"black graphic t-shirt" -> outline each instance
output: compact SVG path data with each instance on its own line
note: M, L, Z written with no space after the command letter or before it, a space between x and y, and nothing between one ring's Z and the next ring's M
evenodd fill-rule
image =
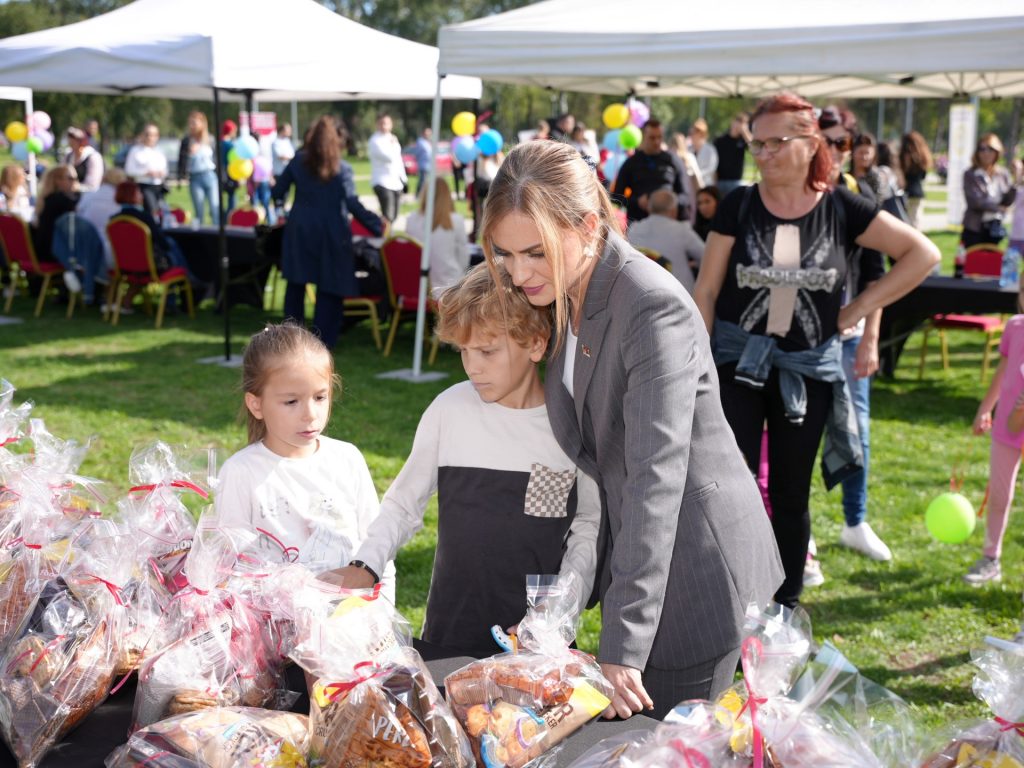
M766 209L755 184L750 194L744 223L737 221L745 192L742 187L730 194L720 205L711 226L711 230L735 238L725 279L716 303L716 317L736 324L752 334L766 334L771 288L797 288L793 320L787 334L778 340L780 350L793 351L816 347L837 333L837 318L844 299L849 258L856 259L863 278L879 279L881 274L868 274L877 269L877 260L865 258L855 241L867 228L878 212L877 206L841 187L825 194L812 210L800 218L789 220L777 217ZM799 269L783 269L772 266L776 228L788 224L799 229L800 256ZM841 198L846 231L841 232L834 196Z

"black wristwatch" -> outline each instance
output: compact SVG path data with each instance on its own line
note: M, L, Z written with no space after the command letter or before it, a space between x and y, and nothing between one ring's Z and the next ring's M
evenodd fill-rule
M366 571L373 579L375 584L380 583L380 578L376 572L366 563L360 560L351 560L348 565L360 568Z

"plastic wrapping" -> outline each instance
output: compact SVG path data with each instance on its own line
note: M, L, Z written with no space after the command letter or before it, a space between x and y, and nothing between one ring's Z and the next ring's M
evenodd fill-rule
M572 576L558 580L551 577L531 577L528 581L528 612L519 626L520 652L502 654L472 663L446 677L445 688L449 703L470 737L479 763L494 768L501 766L517 767L543 765L552 755L551 750L568 736L605 709L611 701L612 689L593 658L568 647L574 638L579 604Z
M112 650L111 629L103 619L92 613L62 579L47 583L24 630L7 648L0 659L0 727L7 742L22 768L36 765L48 749L65 733L71 729L106 698L113 676L114 660Z
M133 715L133 730L171 715L217 706L284 706L292 700L283 692L282 667L260 613L224 588L239 550L237 538L241 533L200 522L183 571L189 584L175 594L151 639L139 669L139 682Z
M303 715L242 707L218 707L168 718L134 733L126 744L113 751L105 761L106 768L247 768L306 768L309 737L308 718Z
M731 764L732 754L729 747L731 714L705 701L689 701L677 706L663 724L653 731L631 731L605 739L572 764L569 768L709 768Z
M311 687L311 749L315 764L331 768L354 768L371 765L417 768L469 768L475 763L467 738L439 692L419 654L410 645L408 624L379 593L379 588L372 591L352 592L320 582L298 599L300 606L297 627L299 641L291 656L317 681Z
M1019 768L1024 765L1024 651L992 649L973 653L973 663L978 668L973 685L974 693L988 705L993 715L992 719L963 724L953 729L944 746L930 754L922 763L922 768L966 768L970 766L991 766L995 768Z

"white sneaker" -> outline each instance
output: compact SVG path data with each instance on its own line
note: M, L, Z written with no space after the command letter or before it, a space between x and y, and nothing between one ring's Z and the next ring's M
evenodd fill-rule
M82 289L81 283L76 273L72 270L68 270L63 273L63 280L68 290L72 293L80 293Z
M839 537L839 544L857 551L876 561L891 561L892 553L886 544L880 539L867 522L862 522L855 526L845 525Z
M826 581L822 571L820 562L811 555L806 559L803 575L803 586L806 588L820 586Z
M817 549L815 540L813 534L809 537L808 548L808 555L814 559L817 555Z
M1001 566L999 560L982 555L971 567L963 577L964 581L973 586L980 586L989 582L994 582L996 583L1001 581Z

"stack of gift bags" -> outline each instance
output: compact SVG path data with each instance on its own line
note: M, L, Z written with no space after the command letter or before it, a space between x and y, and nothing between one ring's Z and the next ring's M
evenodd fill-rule
M115 498L106 483L78 474L89 445L53 437L27 404L15 405L13 386L0 380L0 734L22 768L38 765L50 749L131 676L138 675L130 734L106 760L107 768L364 768L549 768L564 764L559 746L606 709L613 691L592 657L573 649L579 600L573 580L536 576L526 583L528 610L519 626L516 649L473 662L436 682L412 644L410 625L377 590L351 591L326 583L286 556L262 546L257 531L222 526L204 507L217 471L209 452L190 453L158 442L135 450L128 465L129 491ZM816 651L806 614L776 607L750 610L742 652L742 679L715 701L682 702L657 728L621 731L572 764L578 768L846 767L1024 768L1024 651L1011 645L976 653L975 691L992 716L929 735L915 725L910 708L897 696L864 678L830 645ZM288 690L285 668L294 663L305 673L309 712L290 712L301 692Z

